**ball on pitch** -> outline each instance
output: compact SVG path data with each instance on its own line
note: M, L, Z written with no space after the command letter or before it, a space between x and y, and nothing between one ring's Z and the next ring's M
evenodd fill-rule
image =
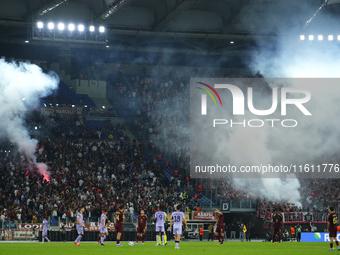
M134 244L131 240L129 243L129 246L133 246Z

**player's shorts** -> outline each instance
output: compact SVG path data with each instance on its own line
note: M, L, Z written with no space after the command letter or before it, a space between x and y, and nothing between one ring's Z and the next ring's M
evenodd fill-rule
M106 230L108 229L104 227L100 227L100 232L101 234L109 232Z
M83 227L82 227L79 225L76 226L77 228L78 235L83 234L84 234L84 232Z
M215 232L216 233L224 233L224 226L217 226Z
M337 237L337 228L330 228L328 229L329 233L329 237Z
M117 233L123 233L123 225L115 225L115 229Z
M164 226L156 226L156 232L164 232Z
M281 232L281 228L277 227L274 227L273 233L276 234L280 234Z
M42 236L47 236L47 232L48 230L47 229L43 229L42 234Z
M173 230L173 234L176 235L181 235L182 233L182 227L178 227L180 228L174 228Z
M137 234L144 234L145 232L145 227L138 227L137 232Z

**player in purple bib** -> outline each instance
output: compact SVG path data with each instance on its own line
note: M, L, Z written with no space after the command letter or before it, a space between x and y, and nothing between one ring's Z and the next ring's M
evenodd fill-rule
M104 209L102 215L101 214L100 225L101 242L102 247L103 246L106 246L104 245L104 241L106 237L107 235L108 237L108 231L106 225L107 216L108 210L106 209Z
M182 232L182 221L185 223L187 231L188 229L188 228L184 213L180 211L181 207L182 206L178 205L175 212L171 214L170 228L170 232L172 228L173 225L173 233L175 236L175 242L176 244L175 249L180 249L179 244Z
M77 214L77 223L76 227L77 227L78 236L76 240L74 242L76 246L81 246L80 243L82 236L83 234L84 236L84 229L83 231L84 226L83 213L85 209L84 208L83 206Z
M158 206L157 209L158 210L155 214L156 226L156 242L157 242L156 246L159 246L159 236L162 235L162 242L164 246L164 225L165 217L166 217L164 212L160 211L160 206Z
M45 238L47 242L48 241L50 244L50 240L47 238L48 224L48 220L47 222L46 217L44 217L43 220L43 224L42 239L42 244L44 244L44 243Z

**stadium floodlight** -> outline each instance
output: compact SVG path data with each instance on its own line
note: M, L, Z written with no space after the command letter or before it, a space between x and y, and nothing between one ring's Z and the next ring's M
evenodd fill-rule
M321 41L323 40L323 36L322 35L318 35L318 40Z
M105 31L105 27L101 26L99 28L99 32L102 33L106 32Z
M68 25L69 32L70 31L74 31L75 29L75 25L71 23L71 24Z
M109 45L106 45L106 48L109 48Z
M103 109L105 109L105 106L102 106Z
M37 27L40 29L42 29L44 25L43 22L37 22Z
M333 35L329 35L328 38L329 41L333 41L334 38Z
M29 43L28 39L27 41L26 39L25 43Z
M234 44L234 41L230 41L230 44Z
M340 35L338 35L338 39L340 42Z
M90 32L94 32L95 31L95 27L94 26L90 26L89 29Z
M78 24L78 30L79 32L83 32L84 30L84 25L80 24L79 26Z
M304 35L300 35L300 40L305 40L305 36Z
M65 27L64 23L59 23L58 25L58 29L61 31L65 29Z
M52 30L53 28L54 30L54 23L50 22L48 24L48 29Z
M87 107L87 105L84 105L84 107Z
M76 105L72 105L72 108L76 107L74 106Z
M38 129L36 125L35 128L36 131Z
M313 35L309 35L309 39L310 41L314 40L314 36Z

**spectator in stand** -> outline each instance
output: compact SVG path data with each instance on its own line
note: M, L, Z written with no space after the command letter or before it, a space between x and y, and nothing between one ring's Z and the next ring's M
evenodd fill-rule
M313 225L310 221L311 232L317 232L317 228L313 222Z

